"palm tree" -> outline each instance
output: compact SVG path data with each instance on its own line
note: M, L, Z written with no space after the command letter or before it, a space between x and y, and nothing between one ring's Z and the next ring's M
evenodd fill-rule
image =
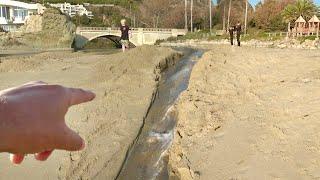
M301 16L305 19L311 18L311 17L317 13L318 8L309 0L297 0L295 4L291 4L287 6L284 10L282 14L286 20L290 20L298 18L300 16Z
M288 5L284 10L282 13L282 15L286 23L288 23L288 32L290 32L291 23L295 21L296 20L298 16L296 11L296 7L295 9L294 5Z
M293 22L300 16L301 16L305 19L309 19L310 18L315 14L317 13L318 8L309 0L297 0L295 4L291 4L286 7L282 13L282 15L284 18L284 19L288 24L288 32L290 31L290 27L292 22Z

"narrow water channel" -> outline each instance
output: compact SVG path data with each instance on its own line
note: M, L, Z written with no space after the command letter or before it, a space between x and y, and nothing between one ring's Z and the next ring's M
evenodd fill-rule
M174 137L174 130L176 123L175 112L173 109L173 105L179 96L181 92L187 89L192 68L196 62L202 55L204 51L191 49L178 49L185 54L180 61L178 61L176 65L168 69L162 74L155 100L146 116L145 123L137 140L127 154L127 157L117 178L119 180L149 180L156 179L163 180L168 179L167 168L166 169L167 163L164 157L165 153L170 146Z

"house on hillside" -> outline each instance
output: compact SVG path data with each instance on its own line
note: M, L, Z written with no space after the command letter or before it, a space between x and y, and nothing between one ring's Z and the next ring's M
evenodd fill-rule
M71 17L73 17L78 14L79 15L81 16L86 15L89 19L93 18L93 14L92 12L87 10L84 6L85 5L76 4L78 5L73 5L65 2L65 3L52 4L48 4L52 7L58 8L59 9L64 13L70 16Z
M0 3L0 26L3 30L8 31L13 31L23 25L30 15L37 14L42 14L45 8L45 7L40 4L29 3L19 2L21 1L7 0L1 0Z

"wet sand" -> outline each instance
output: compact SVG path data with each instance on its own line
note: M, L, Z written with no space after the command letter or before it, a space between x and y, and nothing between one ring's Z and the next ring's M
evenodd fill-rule
M169 171L171 179L201 179L205 180L246 179L252 180L263 179L286 179L295 180L320 178L320 132L320 52L313 50L300 50L278 49L244 47L214 46L195 66L192 73L188 90L182 94L176 106L178 113L178 124L176 129L174 143L170 150Z
M38 80L70 86L79 87L92 90L98 95L95 101L69 109L66 119L69 125L83 136L87 145L84 151L71 153L57 150L47 162L36 162L30 154L22 165L16 166L10 164L6 153L0 154L0 179L12 180L29 179L37 179L41 180L52 179L114 179L119 171L127 150L137 135L142 125L144 117L154 95L161 70L165 69L168 62L177 56L176 52L168 48L158 48L150 46L144 46L132 50L128 52L109 55L105 55L90 53L53 52L34 55L2 57L0 59L0 90L30 81Z

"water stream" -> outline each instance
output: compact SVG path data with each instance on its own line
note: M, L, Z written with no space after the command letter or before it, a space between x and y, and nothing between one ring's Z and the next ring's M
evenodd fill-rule
M176 65L163 72L159 83L158 92L154 101L146 117L144 125L141 132L133 146L127 153L127 157L117 178L119 180L134 180L139 179L143 180L160 179L168 179L167 168L166 169L167 163L164 157L165 153L170 146L172 142L174 134L174 130L176 123L175 112L173 106L174 103L182 92L187 89L192 68L196 62L202 55L204 51L189 49L178 49L185 54L180 61L178 61Z

